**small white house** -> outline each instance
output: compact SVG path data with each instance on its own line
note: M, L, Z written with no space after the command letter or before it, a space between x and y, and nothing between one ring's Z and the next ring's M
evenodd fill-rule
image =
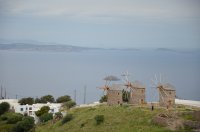
M10 104L10 109L14 111L16 110L19 104L18 101L18 99L0 99L0 103L5 102L6 102Z

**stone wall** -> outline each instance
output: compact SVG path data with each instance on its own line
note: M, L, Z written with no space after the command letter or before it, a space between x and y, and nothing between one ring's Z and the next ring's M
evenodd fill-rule
M200 121L200 111L195 111L194 113L194 117L196 121Z
M129 102L131 104L138 105L139 104L140 105L145 103L145 88L136 88L133 90L131 90L131 94Z
M108 90L107 93L107 97L108 97L107 101L108 105L113 105L122 104L123 103L122 98L122 90Z
M160 91L162 92L159 92L159 102L160 106L170 108L174 107L175 103L175 98L176 92L173 90L164 90L164 92Z

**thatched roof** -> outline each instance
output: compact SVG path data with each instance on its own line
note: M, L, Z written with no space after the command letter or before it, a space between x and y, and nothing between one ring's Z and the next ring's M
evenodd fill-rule
M104 78L104 80L109 81L119 81L120 79L118 77L111 75L107 76Z

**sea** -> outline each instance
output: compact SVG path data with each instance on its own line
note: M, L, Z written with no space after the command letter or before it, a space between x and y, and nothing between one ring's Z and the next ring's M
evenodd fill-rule
M151 80L155 80L155 76L163 82L172 84L176 89L177 98L192 100L200 100L200 52L195 51L189 52L185 52L162 50L145 49L143 50L89 50L77 52L70 52L24 51L0 51L0 84L3 89L1 94L7 98L19 98L31 97L35 98L50 94L54 96L55 100L58 96L68 95L79 104L97 102L104 93L99 87L104 86L105 82L104 78L109 75L112 75L117 77L122 80L117 81L113 81L109 84L123 84L124 80L123 73L128 71L129 75L129 81L133 81L138 80L146 85L146 101L155 101L158 99L152 95L157 93L156 89L152 87L152 83Z

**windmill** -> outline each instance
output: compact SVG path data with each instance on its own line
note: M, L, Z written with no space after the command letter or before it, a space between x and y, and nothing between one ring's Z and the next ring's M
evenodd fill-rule
M125 73L121 75L125 77L124 82L124 86L126 86L126 88L130 90L130 97L129 101L130 100L129 102L132 104L138 105L139 104L143 104L145 101L145 87L142 83L138 81L132 82L129 81L128 76L129 76L128 72Z
M110 105L121 104L122 102L122 90L120 90L120 85L118 84L114 84L110 85L111 81L117 81L121 80L116 77L111 75L110 76L106 76L103 80L105 80L105 85L101 87L97 87L100 89L103 89L104 93L106 90L107 100L108 105Z
M152 85L151 87L157 90L159 95L159 104L160 106L169 108L173 107L175 103L175 99L176 91L174 86L169 83L165 83L163 80L163 78L160 73L159 78L160 79L158 79L156 74L155 73L154 79L151 80Z

